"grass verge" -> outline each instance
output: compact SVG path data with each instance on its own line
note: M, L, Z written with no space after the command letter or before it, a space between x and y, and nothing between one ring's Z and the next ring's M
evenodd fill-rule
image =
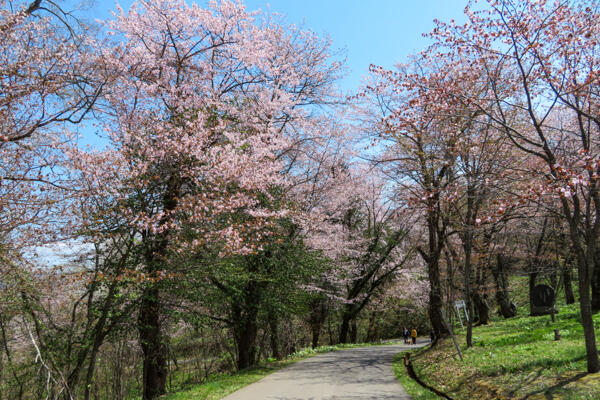
M352 348L391 344L397 342L381 342L379 343L349 344L343 344L332 346L321 346L314 349L310 348L304 350L293 354L283 360L279 361L266 362L258 367L230 374L214 375L205 382L197 385L196 384L185 390L163 396L164 400L218 400L248 385L253 383L274 372L284 367L296 362L317 354Z
M403 355L407 352L403 352L396 355L393 360L393 369L395 374L399 381L406 391L412 398L414 400L436 400L440 398L437 395L424 388L407 375L403 360ZM416 354L418 351L410 354Z
M542 399L585 400L600 399L600 374L587 374L583 334L577 305L562 305L554 323L550 321L550 316L533 317L521 316L506 320L498 320L487 326L475 327L473 335L474 347L467 349L463 332L457 331L457 337L463 353L464 361L459 360L451 340L445 340L435 348L413 354L412 361L416 373L425 382L457 399ZM561 341L554 341L554 329L560 329ZM600 314L593 317L596 328L600 327Z

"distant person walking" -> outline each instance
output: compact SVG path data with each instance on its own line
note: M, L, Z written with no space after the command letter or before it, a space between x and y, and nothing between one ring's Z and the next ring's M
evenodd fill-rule
M410 334L409 330L405 327L403 329L404 344L409 344L409 340Z
M411 332L412 344L416 344L417 335L417 331L416 328L413 328Z

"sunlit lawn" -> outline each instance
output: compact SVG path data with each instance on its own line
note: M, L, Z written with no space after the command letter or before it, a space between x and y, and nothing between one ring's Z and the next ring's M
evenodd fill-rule
M491 325L474 328L474 348L466 349L463 330L456 333L465 361L460 361L451 340L445 340L437 349L418 351L413 356L413 364L418 375L426 382L457 399L600 399L600 374L585 374L586 366L583 334L578 311L578 304L568 306L562 305L554 323L549 316L534 317L520 316L507 320L495 320ZM554 329L560 329L561 341L554 341ZM594 317L596 328L600 327L600 314ZM434 398L414 396L416 400Z

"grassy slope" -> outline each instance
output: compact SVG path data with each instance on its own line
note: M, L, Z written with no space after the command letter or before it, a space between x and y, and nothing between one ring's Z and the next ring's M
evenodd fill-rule
M220 399L237 390L243 387L259 380L265 376L290 363L271 364L267 366L239 372L231 375L221 375L213 377L203 384L193 386L187 390L179 392L166 396L167 400L195 400L199 399L214 400Z
M402 360L403 352L395 356L393 362L393 366L394 372L401 384L405 389L409 393L413 400L435 400L439 398L434 394L421 386L408 376ZM420 351L417 351L411 354L417 354Z
M229 394L257 381L270 374L288 365L314 355L322 353L350 348L390 344L395 342L380 342L382 343L358 344L350 344L331 346L322 346L315 349L309 349L296 353L281 361L271 362L264 364L257 368L241 371L231 374L216 375L212 377L204 383L191 386L185 390L170 394L164 397L167 400L216 400L221 399Z
M527 307L522 304L518 316L508 320L497 319L488 326L476 327L474 331L474 347L470 349L465 348L464 331L455 332L464 357L463 363L459 360L451 340L445 340L438 348L419 352L413 355L413 364L418 375L427 383L447 393L456 399L600 399L600 374L586 374L585 349L577 304L567 306L559 303L560 311L553 324L549 316L527 317ZM434 398L412 393L410 387L406 387L416 400ZM562 339L554 342L554 329L559 329ZM600 328L600 314L594 317L596 328ZM396 368L403 368L400 359ZM516 297L523 297L521 293L515 293Z

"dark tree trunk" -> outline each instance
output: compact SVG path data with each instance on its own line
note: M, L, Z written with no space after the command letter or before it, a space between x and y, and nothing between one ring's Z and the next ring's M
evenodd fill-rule
M438 338L444 337L449 334L448 330L443 321L442 310L443 304L441 295L438 293L430 292L429 301L430 301L429 308L428 312L431 324L435 334L435 337Z
M449 332L443 321L442 311L444 304L441 283L441 278L439 261L445 238L445 228L444 224L440 227L439 205L437 196L433 197L430 202L430 210L427 217L428 231L428 249L426 253L422 248L418 247L419 252L427 264L427 270L430 284L429 303L429 307L428 312L431 324L436 338L442 338L448 336Z
M279 348L278 322L278 318L274 315L270 315L269 319L270 339L271 348L273 357L278 360L281 359L281 354Z
M516 309L511 306L510 296L509 295L506 274L506 259L500 254L497 254L495 267L491 267L496 289L495 297L499 306L501 315L505 318L510 318L516 316Z
M591 305L593 314L600 311L600 249L595 250L594 266L591 284Z
M557 292L559 288L558 287L558 276L556 271L552 271L549 276L550 282L550 286ZM557 263L552 266L553 269L558 267Z
M477 325L486 325L490 323L489 306L485 297L486 296L481 294L477 292L473 294L473 301L476 311L478 318Z
M595 267L597 231L595 226L593 230L586 229L583 241L580 235L580 225L577 212L572 216L566 199L561 199L566 216L567 215L569 223L569 231L574 252L577 258L578 278L580 311L585 342L587 371L590 373L600 372L600 362L595 336L595 331L591 301L591 285ZM600 202L594 202L597 207ZM600 218L597 214L595 218ZM577 201L576 197L573 201Z
M328 310L327 309L327 302L326 298L322 297L316 297L310 304L311 308L311 312L308 321L311 329L312 337L312 347L314 348L318 347L319 339L322 326L325 321L327 317Z
M161 335L159 291L156 287L150 286L144 290L139 313L138 329L139 333L140 341L144 358L143 363L143 400L151 400L157 398L165 393L167 370L167 353L165 343Z
M429 307L428 311L430 322L436 338L441 338L446 337L449 333L448 329L443 322L442 309L444 305L441 288L441 283L439 265L439 258L431 258L427 259L428 273L430 284L429 303Z
M585 265L585 261L592 262L594 261L590 257L584 261L584 265L579 267L579 287L580 309L585 340L587 364L587 369L589 373L595 373L600 371L600 361L598 357L598 353L596 343L592 308L590 295L591 277L589 273L590 269Z
M255 365L256 359L256 349L257 327L256 318L252 321L249 317L240 327L241 329L237 332L238 352L238 361L237 366L240 371Z
M358 330L356 318L353 318L350 325L350 342L353 343L357 343L358 341Z
M467 175L468 184L467 187L467 207L465 217L466 226L464 232L460 236L463 245L463 249L465 257L464 264L464 294L466 307L470 315L467 322L467 328L466 341L467 347L472 347L473 309L472 300L476 300L473 292L477 292L477 287L473 291L471 287L472 275L472 260L473 238L473 229L476 212L475 207L475 198L476 192L474 186ZM475 305L479 316L479 310L477 302ZM476 275L475 282L480 283Z
M92 380L95 368L99 347L95 345L91 353L90 359L86 376L86 382L84 394L84 400L89 400L91 395L90 390L92 384Z
M539 315L534 312L534 307L532 297L533 290L536 285L537 272L536 274L532 272L529 276L529 300L530 312L530 316L534 316Z
M454 297L454 269L453 252L450 251L451 247L447 243L447 245L444 251L444 255L445 257L447 270L446 277L446 313L448 320L448 322L451 326L453 323L453 313L454 307L451 305L453 301Z
M372 311L370 316L369 318L369 322L367 332L366 342L373 342L378 339L377 338L377 331L376 326L377 326L376 322L377 320L378 314L376 311Z
M565 294L565 298L566 304L571 304L575 303L575 298L573 290L572 283L571 270L569 265L565 265L563 272L563 281Z
M260 298L260 287L257 282L251 281L246 284L241 304L233 304L232 308L234 324L234 331L238 348L238 369L240 370L248 368L256 364L256 344L258 329L258 325L257 321Z
M332 327L332 320L330 317L327 322L327 328L329 339L329 345L335 345L335 338L334 331Z
M344 343L342 344L348 343L348 336L350 325L350 321L351 317L350 314L345 312L342 317L342 323L340 328L339 343Z
M312 348L317 348L319 344L319 342L321 327L320 325L313 325L311 326L312 336L312 341L311 339Z
M139 310L138 321L139 342L143 353L143 400L152 400L166 393L167 364L168 356L167 347L165 342L166 338L161 335L161 318L160 291L157 283L148 282L143 292ZM151 276L166 266L165 261L170 240L170 230L167 228L156 234L151 234L147 232L142 232L142 240L145 245L145 271ZM167 186L162 199L162 205L165 215L159 222L162 227L169 223L169 211L176 210L181 182L176 175L171 175L167 182Z
M468 233L466 233L467 238L463 238L465 256L464 269L464 282L465 298L466 308L468 311L467 327L466 338L466 343L467 347L473 347L472 338L472 332L474 315L473 311L472 300L473 296L471 290L471 241Z

